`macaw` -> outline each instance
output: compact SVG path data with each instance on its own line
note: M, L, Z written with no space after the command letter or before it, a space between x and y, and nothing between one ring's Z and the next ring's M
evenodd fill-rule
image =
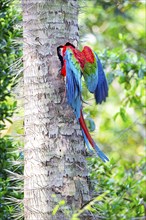
M94 149L99 157L105 162L109 160L105 154L101 151L95 142L92 138L89 132L84 119L82 111L82 107L81 86L81 78L83 74L86 85L89 91L94 94L95 98L97 104L101 104L105 100L108 95L108 87L105 75L103 70L102 65L96 53L92 51L90 47L86 46L80 51L76 49L74 45L68 42L64 45L57 46L57 52L59 59L61 63L61 74L66 80L66 94L68 103L73 109L76 117L80 124L85 142L88 148L90 149L89 144Z

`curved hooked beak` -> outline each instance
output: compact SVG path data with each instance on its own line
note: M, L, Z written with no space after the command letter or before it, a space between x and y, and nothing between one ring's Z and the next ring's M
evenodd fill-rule
M57 54L59 59L61 63L62 68L64 63L63 58L63 47L66 46L70 46L74 48L75 48L75 46L69 42L67 42L64 46L62 45L58 46L57 49Z
M63 56L63 47L65 46L61 45L57 47L57 54L61 56Z
M57 54L59 59L61 63L61 65L62 67L64 63L63 60L63 45L61 45L57 47Z

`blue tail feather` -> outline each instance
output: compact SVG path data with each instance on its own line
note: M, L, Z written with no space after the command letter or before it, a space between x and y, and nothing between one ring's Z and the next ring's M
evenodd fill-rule
M82 131L84 139L84 140L89 151L93 153L93 150L90 146L90 144L83 130Z
M108 157L102 152L96 144L95 142L94 144L94 148L98 156L101 158L103 162L109 161Z
M96 153L101 159L104 163L105 162L109 161L108 157L101 151L95 142L94 143L94 149ZM83 130L82 131L84 139L85 142L88 149L92 154L93 152L93 150L90 146L90 144Z

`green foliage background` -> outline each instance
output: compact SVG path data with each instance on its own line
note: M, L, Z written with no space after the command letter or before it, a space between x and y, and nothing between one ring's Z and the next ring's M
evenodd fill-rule
M14 153L18 148L18 143L15 142L13 138L7 135L4 136L4 134L7 134L7 124L12 121L12 117L16 108L17 103L13 97L12 91L17 83L16 78L16 72L14 72L13 63L22 55L19 45L12 42L18 37L20 37L20 31L14 26L22 19L18 12L15 8L12 1L0 0L0 219L5 220L12 219L12 213L14 213L14 209L16 212L16 203L15 205L7 199L14 197L18 200L24 196L15 190L18 186L17 182L10 180L10 174L6 171L21 173L22 171L21 167L14 165L12 167L12 161L17 161L19 157L19 153ZM10 202L8 205L8 201ZM19 206L18 209L20 211Z
M92 96L87 91L84 85L83 90L83 94L84 98L90 105L84 104L84 110L88 125L94 138L110 159L110 162L104 164L97 158L93 155L87 159L90 173L90 182L94 200L82 209L78 211L72 216L72 220L79 219L81 214L87 210L96 215L100 219L114 220L119 219L123 219L127 220L134 219L142 219L146 212L145 177L144 138L145 120L144 122L145 102L145 94L144 90L146 66L145 63L145 31L144 27L145 23L145 3L141 1L123 0L119 1L97 0L85 1L81 1L81 5L79 17L81 39L80 40L80 46L89 45L97 52L103 64L109 85L109 96L104 104L96 106ZM13 43L14 39L21 36L21 32L20 28L16 26L21 20L20 14L13 5L13 1L0 0L0 99L0 180L0 219L5 220L12 218L12 213L17 210L15 205L5 205L6 197L14 196L19 199L24 196L11 187L15 186L15 182L10 180L9 176L5 169L16 171L21 175L22 169L21 167L12 166L10 161L16 161L20 158L20 154L10 152L18 149L18 143L16 144L13 138L7 135L4 137L7 121L13 120L13 125L11 134L18 133L18 129L19 123L12 118L17 104L12 95L12 90L16 83L16 73L12 67L14 62L21 56L21 46L17 43ZM22 206L18 206L19 212Z

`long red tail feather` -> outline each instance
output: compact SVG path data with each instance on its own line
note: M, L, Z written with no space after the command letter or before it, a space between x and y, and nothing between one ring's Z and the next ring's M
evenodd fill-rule
M104 162L109 161L108 157L103 153L94 141L91 136L85 123L85 121L83 116L82 109L81 111L79 121L80 124L83 131L85 135L84 136L85 142L86 142L86 138L87 138L89 142L94 149L97 154ZM88 148L88 144L86 143L87 145Z
M81 114L79 120L79 122L88 140L92 147L94 148L94 142L89 132L84 119L83 114L81 109Z

